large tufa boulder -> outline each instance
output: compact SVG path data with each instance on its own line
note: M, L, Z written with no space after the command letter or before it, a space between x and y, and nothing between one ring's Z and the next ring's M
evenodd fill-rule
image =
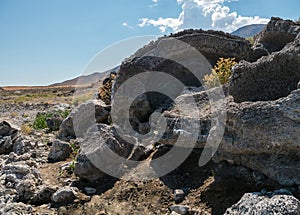
M300 39L296 39L294 42L287 45L279 52L275 52L268 56L260 58L257 62L251 63L245 61L241 62L233 67L233 75L230 82L229 91L237 102L249 101L253 101L274 100L288 95L293 90L297 89L297 85L300 79Z
M300 156L300 138L299 134L300 130L300 89L292 92L289 96L273 101L247 102L239 103L235 103L231 97L227 97L224 102L226 102L227 116L223 138L212 160L219 163L225 161L229 163L243 166L267 176L269 178L284 186L300 186L300 164L299 160ZM199 115L200 129L199 133L193 133L192 137L197 140L196 146L203 148L212 129L211 120L218 110L214 110L211 106L205 91L182 95L178 98L179 103L190 109L187 102L189 97L194 97L200 112ZM189 133L190 131L176 124L185 119L189 120L183 125L189 125L193 123L193 111L191 110L189 115L181 115L176 106L170 110L165 112L169 126L166 133L160 141L160 143L167 144L174 144L177 140L177 131L179 127L182 133Z
M181 45L181 43L173 42L174 46L170 45L167 41L177 40L194 48L202 54L208 61L212 65L214 65L220 57L232 58L236 58L237 61L242 60L250 60L252 57L252 52L250 43L246 40L242 38L221 32L217 31L189 30L186 30L175 34L174 34L169 37L164 37L160 38L156 41L151 43L139 50L131 57L123 62L117 74L114 86L113 85L114 91L120 87L126 80L135 75L147 71L158 71L167 73L179 79L186 86L201 86L201 84L187 68L169 59L165 59L158 57L156 53L169 52L171 56L177 52L182 51L180 54L188 58L186 50L177 50L175 45Z
M63 140L75 139L77 137L83 137L83 136L88 129L93 125L97 123L108 123L109 119L110 106L106 105L103 101L99 100L92 100L82 104L73 110L70 114L62 123L60 127L60 129L59 138Z
M134 114L129 117L137 116L138 120L131 120L133 127L136 131L145 130L137 128L144 126L149 120L149 116L156 110L159 109L163 110L167 109L174 99L183 91L184 87L201 87L204 75L211 73L211 68L220 57L227 57L236 58L237 61L242 60L251 60L253 55L250 43L242 38L221 32L215 31L191 30L187 30L172 35L169 37L162 37L139 50L131 57L124 61L117 72L112 91L113 105L114 103L115 94L120 91L120 86L130 80L136 75L145 74L143 78L137 78L135 85L136 90L143 88L141 91L146 92L138 98L145 108L139 112L133 104L132 109L135 109ZM182 85L178 84L174 85L169 79L163 80L154 72L160 72L176 78ZM125 98L129 97L128 92L133 92L135 89L125 89L123 94ZM165 92L169 92L175 97L167 97ZM194 69L196 73L192 74L191 70ZM147 100L143 103L141 100ZM123 107L115 107L120 109Z
M291 195L290 195L288 191L283 190L279 190L272 193L248 193L244 195L238 203L232 206L226 210L225 214L236 215L254 215L269 214L284 215L282 214L296 215L300 214L300 201Z
M257 170L282 185L289 186L300 186L300 164L299 160L300 156L300 138L299 134L300 130L300 89L294 91L287 97L274 101L246 102L238 104L233 102L227 103L227 118L225 134L216 154L213 159L217 162L224 161L245 166L253 170Z
M12 128L10 124L8 122L4 121L0 123L0 154L7 154L11 152L12 152L14 144L15 140L16 141L18 133L18 130L14 128Z
M263 31L256 35L255 37L255 41L254 46L258 46L263 45L263 47L267 49L269 53L280 50L288 43L294 41L295 38L300 31L300 24L298 24L290 20L283 20L277 17L272 17L270 21L266 26Z
M219 31L207 30L209 31L201 30L202 29L196 30L190 29L179 32L175 34L171 34L170 38L174 38L186 43L195 48L202 54L203 54L213 66L220 57L232 58L236 58L238 60L247 60L251 59L251 45L248 41L243 38L226 33ZM149 51L157 48L162 40L169 38L170 37L162 37L156 41L149 44L136 52L134 55L136 57L144 56L145 54L151 52Z
M122 165L120 166L119 158L123 158L127 159L138 160L142 159L146 157L146 152L145 147L141 146L136 146L121 139L116 133L115 129L110 126L102 124L98 124L91 127L86 134L84 139L80 142L81 149L76 161L74 171L75 175L82 179L86 179L89 181L94 181L102 178L107 175L102 171L104 169L108 171L114 171L121 176L124 170Z

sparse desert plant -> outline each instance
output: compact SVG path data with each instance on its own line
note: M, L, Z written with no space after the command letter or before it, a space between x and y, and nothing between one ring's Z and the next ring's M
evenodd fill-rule
M37 114L33 123L33 128L39 130L39 129L43 129L48 128L47 123L47 119L49 119L53 117L60 117L64 119L69 115L70 111L71 110L66 109L66 110L51 111L49 112L39 113Z
M21 132L22 134L27 135L31 134L33 131L32 127L30 127L32 126L26 123L25 123L21 125Z
M11 117L14 118L20 115L18 114L20 113L15 112L11 112Z
M105 102L105 104L110 105L111 103L111 92L112 86L114 82L114 80L116 76L114 73L111 73L109 78L105 79L103 82L103 86L100 88L99 93L98 95L101 100Z
M43 129L47 128L47 124L46 120L47 118L47 114L45 113L38 113L35 118L34 122L33 123L33 128L38 130L39 129Z
M253 46L255 41L254 42L254 37L247 37L246 40L248 40L250 42L251 46Z
M74 158L70 164L69 167L70 171L73 173L75 169L76 159Z
M213 69L212 68L212 73L208 75L205 75L204 80L204 82L205 86L209 88L216 87L220 84L223 85L229 82L229 79L232 74L232 68L236 63L235 58L219 58L219 59Z
M22 117L27 118L29 117L29 114L25 113L24 114L23 112Z
M72 152L76 158L77 155L79 150L79 148L78 144L74 143L76 142L71 142L70 144L71 150L72 148Z

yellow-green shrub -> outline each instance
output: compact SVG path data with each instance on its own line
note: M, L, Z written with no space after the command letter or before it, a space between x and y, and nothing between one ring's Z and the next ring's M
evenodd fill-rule
M251 46L253 46L255 41L254 42L254 37L247 37L246 40L248 40L250 42Z
M205 86L209 88L216 87L221 84L223 85L229 82L229 79L232 74L231 68L236 64L235 58L219 58L219 59L216 64L212 70L212 73L208 75L205 75L204 80L204 82Z

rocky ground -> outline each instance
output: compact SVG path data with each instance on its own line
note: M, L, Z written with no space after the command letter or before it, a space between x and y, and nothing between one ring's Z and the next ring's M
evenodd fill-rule
M94 98L94 92L80 95L80 99L74 98L72 89L0 89L0 214L138 214L215 214L291 214L296 215L300 214L300 168L299 164L300 156L300 114L300 83L300 27L292 22L273 18L263 32L257 35L254 48L244 39L228 35L221 32L188 30L172 36L184 41L189 42L208 57L210 64L220 57L241 57L240 61L233 69L233 75L229 84L223 87L225 93L223 101L228 114L224 120L225 131L218 150L212 160L200 167L198 163L210 131L217 129L212 122L214 114L224 109L212 108L207 96L215 93L216 88L206 90L190 76L186 68L155 57L142 56L150 50L155 53L166 38L162 38L137 52L135 57L125 60L116 74L113 92L127 79L150 68L156 71L168 72L167 66L172 69L173 76L180 77L191 90L180 89L173 104L160 95L150 93L139 97L131 104L130 115L131 125L137 132L145 134L149 129L149 123L145 120L154 112L160 112L166 119L167 130L157 143L147 146L139 145L135 147L120 137L111 121L111 106ZM196 146L182 164L169 173L155 179L130 181L125 180L150 166L155 173L164 163L155 164L155 160L173 149L180 134L188 134L188 130L177 123L188 121L191 129L197 119L201 123L200 133L196 138ZM124 164L121 169L114 170L122 173L122 179L115 178L106 174L95 166L91 159L101 155L104 159L108 148L127 160L144 161L142 165L138 165L131 169ZM46 120L46 128L38 128L41 122L36 125L37 119L42 113L51 113ZM189 103L191 97L195 99L196 105L201 111L197 118L193 118L195 111ZM276 44L277 32L285 38L283 43ZM183 114L179 112L184 104L188 111ZM114 162L106 164L108 168L115 169ZM121 115L117 122L124 122L123 114ZM116 108L120 113L124 107L120 106ZM63 117L57 113L70 113ZM178 149L184 152L185 148L181 145ZM203 40L211 41L208 47ZM193 133L188 138L194 139ZM169 158L176 161L176 156Z

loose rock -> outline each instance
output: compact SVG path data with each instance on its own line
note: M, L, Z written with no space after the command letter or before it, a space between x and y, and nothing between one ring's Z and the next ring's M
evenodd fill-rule
M51 162L63 161L64 160L69 157L72 150L69 144L69 143L58 140L57 140L53 142L50 152L48 156L48 160Z
M288 215L286 214L293 215L298 215L300 212L300 201L294 197L290 195L284 194L277 194L275 191L272 195L267 196L261 193L248 193L243 196L239 202L226 210L225 214L236 215L249 215L251 214L256 215L265 214Z

